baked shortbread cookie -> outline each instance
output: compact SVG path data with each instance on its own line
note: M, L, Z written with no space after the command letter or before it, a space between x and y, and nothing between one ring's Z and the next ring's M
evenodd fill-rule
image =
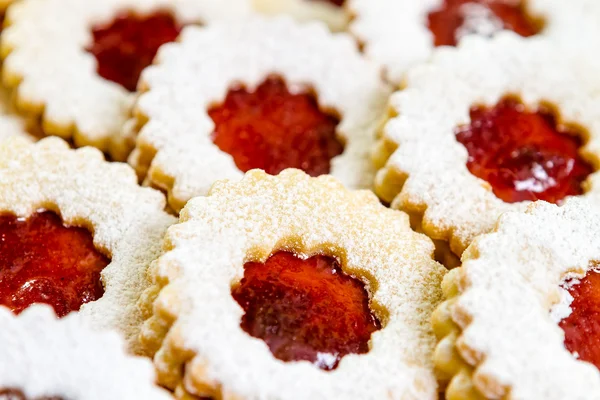
M10 93L5 89L0 87L0 140L1 140L14 136L18 136L28 140L33 141L37 139L36 137L27 132L29 125L26 120L17 115L11 102Z
M560 207L543 202L532 203L525 212L508 212L502 216L493 232L478 237L464 253L462 267L451 271L444 279L443 288L447 299L433 314L433 327L440 340L434 358L439 374L451 378L445 397L450 400L514 398L560 400L597 398L600 388L600 359L597 347L600 331L598 325L600 297L600 275L597 270L600 257L600 214L583 199L572 198Z
M19 136L29 140L36 140L37 138L27 132L33 126L18 115L12 102L10 91L0 85L0 140L13 136ZM3 21L6 10L9 5L13 3L13 0L0 0L0 16Z
M153 303L154 314L146 323L142 332L143 342L156 352L154 359L160 383L175 390L177 398L197 398L188 396L210 396L218 398L289 399L379 399L384 398L437 399L438 391L431 363L433 339L428 320L440 297L440 282L446 270L432 259L433 245L426 237L411 230L406 214L383 207L370 191L348 191L330 175L312 178L300 171L289 169L274 177L258 170L248 172L241 181L217 181L207 197L193 198L181 212L180 223L169 229L164 245L166 253L153 264L150 271L155 286L147 291L142 304Z
M133 170L127 164L105 162L99 150L91 148L72 150L59 138L47 138L33 145L20 138L10 138L0 142L0 264L4 267L0 279L0 303L17 313L38 302L51 304L60 317L79 309L79 314L97 328L117 329L126 339L130 350L138 352L137 338L143 316L137 305L138 296L148 287L146 271L149 264L160 254L162 238L174 218L163 211L165 204L164 195L152 189L139 187Z
M559 203L569 196L581 196L592 202L598 202L600 135L600 112L596 93L600 80L585 67L585 57L571 58L557 53L553 43L540 38L524 40L511 33L501 33L491 40L476 37L466 38L458 48L439 49L430 63L412 69L408 75L406 89L394 94L390 101L390 118L374 151L375 161L379 168L374 189L382 199L411 214L415 223L431 238L449 243L451 250L459 257L476 235L491 231L500 214L506 211L524 209L529 201L542 200Z
M353 18L349 30L363 44L365 55L379 63L385 71L387 80L396 84L401 84L407 69L429 59L436 46L447 45L456 45L463 37L474 34L484 37L490 37L502 30L511 30L525 37L529 37L537 34L565 44L569 47L581 46L589 48L593 40L598 36L597 29L600 16L600 7L596 0L574 0L567 3L559 0L354 0L348 0L348 9Z
M166 45L159 52L156 65L147 69L142 76L142 93L135 107L135 119L128 123L129 136L137 137L136 146L129 160L148 184L168 192L170 205L177 211L192 197L205 194L216 179L240 177L247 170L259 168L275 174L286 168L299 168L313 176L330 173L350 188L367 188L372 186L374 170L369 154L390 92L380 79L376 66L363 59L349 36L342 34L332 34L321 24L315 23L299 26L289 18L268 19L257 17L236 25L214 24L205 28L190 27L185 29L178 43Z
M326 23L332 31L341 31L346 28L350 17L344 7L346 0L251 0L254 6L258 11L268 15L288 14L302 22L312 20L320 20Z
M4 60L3 83L15 90L16 104L20 112L40 119L45 133L73 140L76 146L91 145L108 152L116 159L126 159L128 149L119 134L123 124L128 118L138 77L142 69L151 63L156 51L160 45L177 37L184 24L204 24L223 19L232 20L248 13L250 7L247 0L106 0L90 3L77 0L23 0L8 9L0 50Z
M144 359L126 355L122 339L114 332L98 332L83 324L79 315L72 314L58 321L49 306L37 305L29 308L19 316L15 316L5 308L0 306L0 325L3 344L0 348L0 398L10 400L59 400L66 399L89 400L129 400L133 399L166 400L172 398L168 392L154 385L154 374L150 362Z
M15 0L0 0L0 14L1 12L3 16L4 15L6 10Z

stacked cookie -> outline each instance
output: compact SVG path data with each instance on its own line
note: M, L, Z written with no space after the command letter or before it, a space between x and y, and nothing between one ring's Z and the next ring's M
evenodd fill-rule
M17 0L6 2L0 48L3 87L0 99L0 244L0 336L9 342L0 351L0 399L397 399L594 399L600 385L600 312L599 243L600 87L594 52L599 31L600 5L591 0L426 0L97 0Z

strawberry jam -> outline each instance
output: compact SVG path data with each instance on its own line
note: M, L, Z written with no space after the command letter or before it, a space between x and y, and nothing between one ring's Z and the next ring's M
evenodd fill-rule
M561 321L559 325L563 330L565 334L565 347L572 353L577 355L579 359L592 363L600 370L600 273L595 270L590 270L586 276L577 283L569 288L569 292L573 298L571 305L572 312L569 316Z
M368 342L373 332L380 329L380 323L370 312L368 294L360 281L345 274L336 259L320 255L303 260L289 252L277 252L264 263L251 262L244 264L244 276L239 286L232 290L232 295L245 311L240 326L252 336L262 339L268 346L275 357L284 361L306 360L325 370L335 369L344 355L352 353L365 353L369 351Z
M477 34L489 36L502 29L511 30L524 37L533 36L541 30L541 22L529 17L526 12L523 1L519 2L503 0L443 0L442 5L428 14L428 26L434 37L435 47L444 45L455 46L461 37L467 34Z
M45 303L51 305L59 317L80 309L81 304L96 300L102 296L104 291L100 278L100 271L111 261L95 249L90 232L83 228L64 226L60 217L51 212L40 212L25 220L11 215L0 216L0 305L8 306L16 315L34 303Z
M125 13L118 16L109 24L95 26L92 31L94 42L87 50L97 58L97 72L101 77L119 84L130 91L135 91L142 70L151 64L160 46L177 38L181 30L181 26L176 22L172 15L166 12L156 12L149 15L142 16L132 13Z
M208 112L215 124L215 131L212 138L214 142L221 150L230 154L238 168L244 172L255 168L262 169L274 175L287 168L298 168L313 176L330 173L330 159L342 153L343 147L336 137L336 129L339 119L320 111L315 96L310 93L290 93L285 83L281 78L273 76L268 78L253 91L248 91L243 85L231 89L222 104L211 108Z
M531 200L543 200L554 203L558 203L567 196L583 194L581 183L595 170L579 156L579 150L582 145L581 133L557 124L556 116L550 109L541 108L535 112L528 111L522 103L512 98L505 98L492 108L476 106L470 110L471 123L456 130L456 139L465 146L469 154L467 166L472 174L490 183L496 196L509 203Z

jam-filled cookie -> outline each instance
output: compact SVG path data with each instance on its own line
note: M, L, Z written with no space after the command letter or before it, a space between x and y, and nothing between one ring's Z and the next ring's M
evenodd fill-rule
M332 34L321 24L298 25L288 18L268 19L257 17L236 25L216 23L204 28L187 27L178 42L164 46L158 54L157 65L148 68L142 76L142 93L134 109L135 119L129 123L129 136L136 137L136 147L129 160L149 185L168 191L170 205L177 211L192 197L205 194L216 179L241 177L245 172L256 167L274 175L286 168L299 168L313 176L330 173L351 188L369 188L372 184L374 169L369 155L390 91L381 80L376 66L361 57L350 37L344 34Z
M411 231L407 214L383 207L370 191L350 191L330 176L310 177L301 171L289 169L274 177L258 170L249 171L241 181L217 181L207 196L192 199L181 212L180 223L169 229L164 243L165 253L149 269L154 283L141 302L153 302L154 313L142 330L142 342L155 352L154 360L160 383L175 390L178 398L189 395L219 398L291 399L325 398L348 399L380 399L384 398L437 399L438 391L431 360L435 340L429 324L430 316L441 296L440 284L446 270L433 260L433 244L425 236Z
M600 6L596 0L574 0L567 3L560 0L359 0L348 0L348 9L353 18L349 29L363 46L366 56L378 62L384 70L387 80L400 85L408 68L427 60L437 46L456 46L465 36L476 35L483 37L490 37L504 30L512 31L525 38L538 35L547 37L570 48L579 46L593 48L598 36L598 18L600 18Z
M139 348L137 337L145 312L137 307L138 296L148 287L146 272L149 263L160 254L162 237L175 219L164 211L165 199L161 193L152 189L139 187L134 171L126 164L105 162L98 149L88 147L72 151L62 139L46 138L34 144L19 138L10 138L0 142L0 270L0 303L17 315L35 303L51 304L59 318L75 310L95 327L116 329L122 333L132 351L137 352Z
M26 120L17 115L10 100L10 93L4 88L0 87L0 141L9 137L16 136L32 141L36 140L36 137L28 132L29 125Z
M1 84L0 85L0 140L13 136L19 136L29 140L36 140L35 136L28 133L28 129L32 127L27 121L19 116L12 102L10 91ZM3 22L7 7L14 1L12 0L0 0L0 22ZM0 24L0 34L2 27Z
M349 20L349 15L344 6L347 0L251 0L257 11L269 15L288 14L300 21L320 20L326 23L332 31L341 31L346 28Z
M76 146L91 145L111 154L116 159L126 159L128 148L120 134L122 126L128 117L139 75L144 68L151 63L157 50L162 44L175 40L183 26L189 24L204 24L223 19L232 20L249 12L248 0L106 0L91 2L82 2L78 0L23 0L11 5L7 11L0 55L4 59L3 82L15 91L15 100L18 110L27 116L39 119L45 134L73 140Z
M447 299L433 314L433 327L440 340L434 358L439 374L450 380L445 394L448 400L493 399L511 398L560 400L569 399L594 399L600 391L600 355L597 344L600 338L600 276L598 265L600 258L600 212L582 199L571 198L562 206L539 202L530 205L525 212L508 212L502 216L493 232L478 237L464 253L462 267L450 271L442 284Z
M499 215L507 210L523 210L529 201L542 200L558 203L571 196L581 196L592 202L598 202L600 176L596 170L600 162L600 112L596 93L600 80L586 65L586 57L567 57L556 52L554 43L541 38L524 40L512 33L504 32L490 40L474 37L465 39L459 47L440 49L429 63L411 70L408 75L406 89L393 95L390 101L390 119L385 126L374 152L379 169L374 188L383 200L411 214L414 223L432 238L444 242L459 257L473 238L492 229Z
M156 386L154 382L155 374L148 360L125 354L123 340L114 332L99 332L86 325L80 315L72 314L62 319L57 319L49 306L37 305L16 316L0 305L0 337L3 343L0 347L0 400L65 400L69 399L86 400L129 400L134 399L157 400L167 400L172 398L167 391Z

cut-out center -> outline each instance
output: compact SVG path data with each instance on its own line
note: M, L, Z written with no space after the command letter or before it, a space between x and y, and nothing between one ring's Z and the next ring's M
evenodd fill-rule
M80 309L82 304L96 300L102 296L104 291L100 278L100 273L111 261L95 249L91 233L84 228L64 226L60 217L51 212L39 212L26 219L22 219L11 215L0 216L0 305L8 306L16 315L34 303L43 303L51 305L59 317Z
M558 203L567 196L583 194L582 183L595 169L579 155L583 133L557 124L557 117L551 110L543 107L534 112L528 111L524 105L516 99L507 97L491 108L476 106L470 110L471 124L456 128L456 139L467 148L468 156L467 167L472 174L489 182L496 196L506 202L510 203L528 200L543 200L554 203Z
M267 344L275 357L284 361L306 360L325 370L335 369L344 355L354 353L365 353L369 351L368 343L372 333L380 329L381 325L369 308L369 297L362 282L345 274L335 258L319 255L304 260L289 252L277 252L264 263L251 262L244 264L244 276L239 286L232 289L232 296L241 305L245 312L240 325L250 335L261 339Z
M309 92L291 94L282 78L271 75L252 92L241 86L231 88L222 104L212 107L208 112L215 124L215 130L212 137L214 143L223 151L231 155L237 167L244 172L257 168L274 175L287 168L298 168L312 176L316 176L329 173L332 158L342 153L343 147L336 137L336 128L338 119L321 111L314 95Z
M94 42L87 50L97 58L97 72L101 77L119 84L131 92L135 91L142 70L151 64L160 46L176 39L181 31L181 27L170 13L161 11L142 16L131 12L118 15L110 24L94 26L92 30Z
M600 370L600 273L596 270L590 270L585 277L578 282L569 286L568 290L573 299L570 306L571 310L571 314L562 320L559 325L563 330L565 334L565 347L579 359L592 363Z
M542 29L542 22L527 15L523 1L505 0L443 0L442 5L428 14L428 27L434 37L435 47L444 45L455 46L464 35L475 34L486 36L490 36L501 30L511 30L524 37L534 36Z

